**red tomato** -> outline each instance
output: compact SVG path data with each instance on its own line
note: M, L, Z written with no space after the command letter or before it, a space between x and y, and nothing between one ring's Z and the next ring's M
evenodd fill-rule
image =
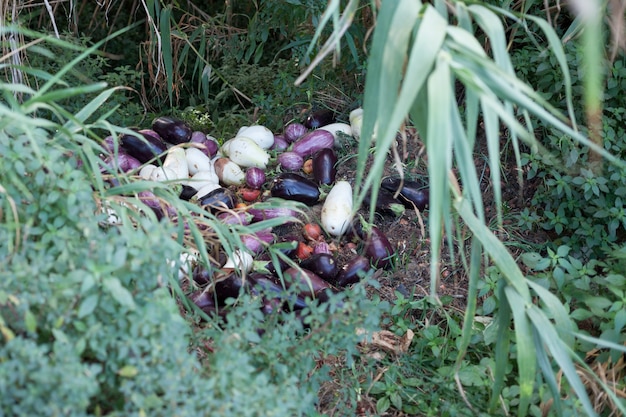
M308 239L308 240L315 241L319 240L321 236L321 228L318 224L314 223L308 223L303 226L303 231L304 237Z
M296 250L296 255L298 259L302 260L306 259L311 256L313 252L313 248L303 242L299 242L298 246Z
M242 188L240 191L243 200L250 202L254 201L260 196L261 192L262 191L258 189Z

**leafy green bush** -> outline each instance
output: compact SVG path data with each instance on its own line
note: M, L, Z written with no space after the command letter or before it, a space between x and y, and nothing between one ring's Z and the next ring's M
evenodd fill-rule
M188 301L179 283L178 270L166 260L178 258L183 248L176 237L180 227L131 210L133 190L160 185L129 182L129 178L119 177L120 187L109 187L100 172L96 131L116 134L119 129L97 116L99 106L114 90L104 90L74 115L53 99L69 102L74 94L100 91L102 84L65 89L61 78L71 67L71 63L52 75L42 71L42 91L1 83L0 92L6 100L0 104L0 259L3 266L0 272L0 415L190 415L261 416L270 415L316 415L317 390L329 377L329 366L324 363L326 355L358 362L357 345L369 331L377 327L386 304L367 299L363 285L334 296L327 304L312 304L300 314L279 312L268 316L260 314L260 297L243 296L233 302L225 322L216 318L190 326L198 317L194 311L182 308ZM160 186L161 194L184 213L192 204L178 201L177 194ZM29 92L28 100L21 104L12 96L17 90ZM40 107L55 115L55 122L36 116ZM357 401L349 401L344 407L347 415L352 414ZM114 226L107 222L112 209L120 222ZM229 240L238 239L233 231L222 225Z
M624 206L626 191L624 184L626 173L624 168L607 163L602 172L598 172L589 165L589 149L578 147L569 137L548 132L546 139L548 147L558 150L554 158L545 158L527 153L522 156L528 180L538 181L538 186L532 198L530 207L524 210L519 221L520 226L530 229L538 227L551 232L554 247L563 244L568 245L575 252L589 258L596 258L609 249L611 245L620 241L626 232L626 210ZM626 149L622 139L626 133L622 123L626 110L622 108L606 108L603 129L604 148L620 158L626 155Z

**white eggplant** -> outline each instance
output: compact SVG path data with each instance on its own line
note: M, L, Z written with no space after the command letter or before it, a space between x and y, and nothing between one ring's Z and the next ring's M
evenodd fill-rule
M211 163L210 169L208 170L199 171L190 178L185 184L198 190L209 184L219 184L219 179L213 168Z
M201 171L207 171L212 169L211 159L203 152L199 149L195 148L187 148L185 152L189 173L192 176Z
M163 182L166 181L172 181L178 179L176 172L169 168L165 167L157 167L150 173L150 180L153 181Z
M217 183L207 183L202 187L198 189L198 191L193 197L197 199L201 199L203 197L207 195L211 192L222 187Z
M363 110L362 108L357 108L350 113L349 118L351 128L351 132L352 136L356 138L357 140L360 139L361 129L362 128Z
M328 131L329 132L333 135L334 139L337 140L337 133L340 132L346 135L351 136L352 134L352 130L351 126L345 123L341 123L337 122L339 123L334 123L320 127L319 129Z
M346 232L353 216L353 207L352 186L346 181L337 181L326 197L321 213L321 226L331 235L336 236L340 236Z
M265 169L269 161L270 155L253 140L250 137L240 136L227 141L222 147L222 152L232 161L241 167L255 167Z
M214 168L217 175L219 179L223 184L228 185L239 185L243 183L245 179L245 173L241 170L240 166L231 160L227 158L217 158L214 163Z
M247 127L242 127L237 133L236 137L247 137L253 140L257 145L263 149L269 149L274 143L274 135L271 130L261 125L254 125Z
M153 172L153 171L158 167L152 164L147 164L139 171L139 175L142 179L146 180L150 180Z
M163 163L163 169L169 169L174 172L175 177L172 179L187 179L189 176L189 169L186 157L185 149L177 147L169 149L166 157Z
M251 254L245 251L238 249L233 251L231 255L227 260L222 269L232 269L237 271L241 273L249 273L252 269L254 259Z
M180 254L179 260L179 264L178 277L179 281L190 278L191 276L190 272L192 271L193 265L197 263L197 253L192 253L184 252ZM168 263L173 269L176 265L176 261L172 260L167 260Z

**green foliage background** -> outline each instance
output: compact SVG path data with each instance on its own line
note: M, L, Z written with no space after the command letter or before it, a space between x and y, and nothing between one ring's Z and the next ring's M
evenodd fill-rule
M626 340L624 238L626 227L623 151L626 62L623 54L589 63L589 45L605 45L603 29L564 13L549 26L543 2L383 2L378 10L367 1L260 1L256 2L164 4L148 0L127 15L122 12L94 25L84 17L103 12L93 3L71 3L75 10L56 8L53 19L65 42L5 27L1 30L5 63L12 35L36 40L36 44L19 52L21 66L2 65L6 81L0 84L0 261L8 267L0 270L0 406L6 415L206 415L317 415L327 384L336 390L323 404L336 415L352 415L369 400L377 413L394 412L398 415L466 415L471 413L541 415L544 404L553 403L552 414L624 412L626 405L615 393L626 389L626 375L618 373L617 381L599 381L590 366L620 367ZM393 306L367 299L361 286L326 305L311 307L310 334L293 315L263 318L258 311L259 300L242 298L226 322L199 322L198 312L182 308L176 270L163 259L176 259L183 249L175 226L136 214L115 201L131 198L138 188L106 188L97 164L99 137L125 127L145 125L155 114L176 113L197 127L232 135L240 125L258 121L275 130L313 107L340 108L340 118L362 102L366 115L359 157L362 165L374 153L373 170L358 174L357 182L376 186L401 121L411 120L427 147L431 188L430 238L433 245L431 297L419 298L399 293ZM488 228L473 162L479 141L484 139L494 188L500 190L501 137L517 162L523 181L536 187L527 209L511 214L496 190L498 220ZM466 310L460 315L435 292L444 227L449 248L459 245L469 284ZM413 328L418 334L409 354L377 364L358 354L356 328L377 329L381 324L400 335ZM548 241L540 246L515 242L528 250L517 260L496 236L508 215L522 232L547 232ZM317 52L330 54L342 53L321 61L298 88L292 83ZM43 10L20 17L23 26L52 28ZM102 204L122 219L122 227L103 227ZM130 23L126 34L100 43L87 55L83 49ZM611 399L599 405L586 395L591 386ZM591 124L599 103L604 106L601 127ZM462 188L448 178L451 167L457 170ZM339 370L322 360L331 357L343 361ZM27 77L15 83L15 67ZM485 138L475 132L483 122ZM468 232L469 241L453 230ZM105 90L102 81L119 88Z

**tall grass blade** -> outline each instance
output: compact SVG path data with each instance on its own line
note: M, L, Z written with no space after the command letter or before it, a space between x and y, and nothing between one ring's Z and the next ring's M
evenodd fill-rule
M172 9L170 4L162 9L159 15L159 27L161 34L161 52L164 65L164 68L167 80L167 87L170 104L173 107L173 77L174 73L173 66L174 68L173 62L174 58L172 54L171 22L171 13Z

